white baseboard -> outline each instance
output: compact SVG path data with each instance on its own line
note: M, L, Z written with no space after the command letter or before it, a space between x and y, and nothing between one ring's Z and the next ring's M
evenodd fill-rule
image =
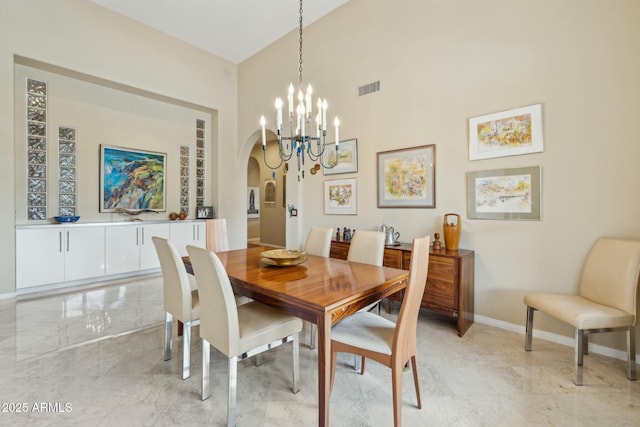
M0 300L9 299L15 298L17 295L17 293L15 292L12 292L8 293L0 293Z
M495 319L475 314L474 321L499 328L522 334L523 338L522 346L524 350L524 336L526 331L524 326L510 323ZM575 340L572 338L544 331L533 328L533 337L546 340L552 342L571 347L575 347ZM622 360L627 360L626 352L608 347L589 342L589 352L606 356ZM636 353L636 360L638 360L638 356Z

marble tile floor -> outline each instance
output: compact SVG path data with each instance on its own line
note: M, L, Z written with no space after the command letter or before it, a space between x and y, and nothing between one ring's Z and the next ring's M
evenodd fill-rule
M181 381L181 338L175 337L172 361L162 361L162 284L159 274L84 290L0 301L0 426L182 426L223 425L226 421L226 360L212 348L211 399L200 401L200 345L197 326L193 329L192 377ZM523 352L524 335L477 323L460 339L450 319L423 310L418 321L419 370L423 409L417 410L411 372L405 372L403 387L403 426L640 426L640 383L626 380L625 362L593 354L586 356L583 388L573 385L573 348L535 339L533 353ZM249 360L240 363L238 373L238 426L316 426L317 414L317 354L306 346L309 330L304 328L300 353L301 387L299 394L291 394L291 351L289 345L267 352L260 368ZM365 376L357 375L350 366L352 356L341 355L331 402L331 426L393 426L389 369L370 361Z

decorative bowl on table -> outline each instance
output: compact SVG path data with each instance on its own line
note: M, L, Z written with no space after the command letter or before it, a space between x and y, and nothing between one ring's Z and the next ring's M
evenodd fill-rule
M54 216L55 221L59 223L71 223L76 222L79 220L80 216Z
M279 249L266 251L261 253L261 262L267 265L281 267L298 265L307 261L307 259L305 251Z

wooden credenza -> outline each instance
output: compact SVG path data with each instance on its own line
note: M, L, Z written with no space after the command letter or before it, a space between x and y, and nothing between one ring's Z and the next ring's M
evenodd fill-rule
M457 331L459 336L463 336L474 321L474 251L462 249L454 251L439 250L435 251L431 247L429 255L429 266L426 285L422 300L421 307L451 316L457 319ZM383 266L409 270L411 258L411 244L402 243L396 246L386 246L384 252ZM332 240L330 257L346 260L349 248L349 242ZM402 300L402 291L389 298L389 311L393 308L394 302Z

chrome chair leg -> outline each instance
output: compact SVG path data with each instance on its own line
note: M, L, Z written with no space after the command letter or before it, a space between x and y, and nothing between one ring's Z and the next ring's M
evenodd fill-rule
M172 324L173 316L169 312L165 312L165 320L164 343L164 360L167 361L171 359L172 345Z
M584 355L588 355L589 353L589 336L586 332L583 337L583 353Z
M532 336L534 309L527 305L526 325L525 326L526 330L525 339L525 351L531 351L532 345Z
M293 347L292 351L293 361L293 393L296 393L300 391L299 384L299 334L293 334L293 339L292 343Z
M627 339L627 351L628 367L628 371L627 375L629 380L636 380L636 367L635 334L635 329L633 326L629 326L626 331Z
M210 343L204 339L202 339L202 368L201 391L201 400L207 400L210 396L209 384L210 378Z
M261 366L263 362L262 353L255 355L255 365L256 367Z
M238 357L237 356L229 358L228 369L229 369L228 386L228 400L227 425L230 427L236 425L236 404L237 382L237 369Z
M576 343L575 344L575 352L576 374L576 379L575 383L578 387L583 385L583 360L584 352L583 354L584 330L576 329L575 336Z
M309 347L311 350L315 349L316 337L316 330L317 328L315 324L311 323L310 324L310 329L311 327L310 336L310 340Z
M184 322L183 329L183 355L182 378L183 380L189 378L190 374L190 353L191 331L191 322Z
M361 356L355 355L354 353L354 369L356 372L360 372L361 368Z

